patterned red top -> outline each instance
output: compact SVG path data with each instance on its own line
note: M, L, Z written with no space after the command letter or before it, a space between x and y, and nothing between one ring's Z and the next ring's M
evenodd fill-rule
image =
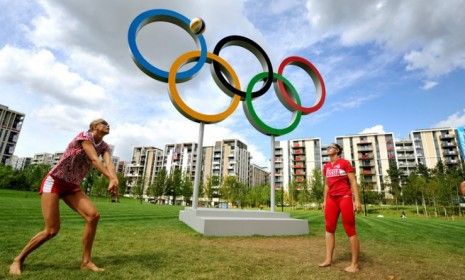
M52 169L49 173L50 176L61 179L69 183L80 185L84 178L86 176L92 165L90 160L82 147L82 141L87 140L93 144L98 156L102 156L105 152L110 150L108 144L102 140L99 144L95 143L91 132L81 132L70 142L60 160Z
M323 172L326 178L328 186L328 195L333 196L337 196L352 195L349 178L348 177L348 173L354 172L354 170L350 163L346 159L339 158L333 163L329 162L324 165Z

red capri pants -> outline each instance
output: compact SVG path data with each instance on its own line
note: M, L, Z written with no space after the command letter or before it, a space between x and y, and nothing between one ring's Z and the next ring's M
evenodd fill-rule
M352 196L348 195L340 196L332 196L334 197L328 195L326 200L325 211L325 223L327 232L334 233L336 229L339 213L342 213L342 222L346 233L348 237L356 235L355 222L355 217L353 205Z

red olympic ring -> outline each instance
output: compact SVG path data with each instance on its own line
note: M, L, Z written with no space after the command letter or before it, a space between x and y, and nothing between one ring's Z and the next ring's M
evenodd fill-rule
M285 105L288 110L293 111L297 110L302 112L302 114L306 115L316 111L320 109L324 103L326 95L325 85L322 77L317 68L309 61L301 57L295 56L290 56L282 61L278 69L278 74L283 75L284 68L288 65L294 65L299 67L303 69L312 79L315 86L317 98L317 103L310 107L305 107L298 105L290 95L284 83L280 80L277 81L277 85L278 89L281 94L277 96L280 97L281 102Z

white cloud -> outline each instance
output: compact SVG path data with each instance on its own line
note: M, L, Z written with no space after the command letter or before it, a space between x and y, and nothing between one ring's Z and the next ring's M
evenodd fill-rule
M425 81L423 86L422 87L423 90L428 90L435 87L437 84L438 86L438 82L432 81Z
M383 125L375 125L375 126L368 128L363 129L359 134L378 133L382 134L385 133Z
M48 124L65 131L75 132L79 128L86 128L90 122L95 119L103 117L98 110L92 110L65 105L58 104L46 104L34 112L33 116L36 120L45 124Z
M465 21L461 20L465 9L465 2L458 0L447 1L435 0L429 1L427 5L420 1L376 1L368 2L361 0L351 1L351 5L343 5L337 0L327 1L307 0L308 22L312 24L307 41L309 45L328 38L337 37L345 46L351 46L369 43L375 43L400 53L404 53L404 59L407 64L406 70L421 70L430 77L435 77L446 74L456 69L465 68L465 38L462 34L465 27Z
M447 119L443 120L440 121L433 125L433 127L450 127L454 128L461 127L465 127L465 109L463 110L455 113L447 117Z
M95 106L106 98L105 90L99 85L82 78L78 73L72 71L66 64L59 62L52 52L45 49L39 50L30 50L18 48L7 45L0 49L0 83L7 85L18 84L26 87L31 91L50 97L67 104L74 104L74 106L84 105L89 106Z

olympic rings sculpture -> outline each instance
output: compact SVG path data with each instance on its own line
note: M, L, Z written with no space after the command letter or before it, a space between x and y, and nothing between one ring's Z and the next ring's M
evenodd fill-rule
M190 29L190 19L172 10L160 9L144 11L134 19L130 25L128 33L128 41L134 62L140 70L149 76L159 81L167 83L171 100L176 109L183 115L193 121L204 123L216 123L225 119L234 112L241 101L243 101L243 109L248 120L258 131L267 135L276 136L287 134L296 128L301 120L301 116L315 112L321 108L325 101L326 93L324 81L317 68L309 61L304 58L296 56L291 56L283 60L280 65L277 73L273 72L271 61L265 51L255 42L248 38L237 35L227 36L219 41L212 52L208 52L206 43L202 34L196 35ZM169 71L164 71L149 63L139 51L136 41L137 33L146 25L153 22L167 22L172 23L185 30L194 40L200 50L190 51L178 57L171 66ZM198 73L205 63L210 64L211 73L215 82L222 91L232 98L229 107L222 112L214 114L204 114L193 109L186 104L179 95L176 85L191 79ZM274 128L266 124L259 118L254 109L252 100L264 94L274 85L275 93L282 104L294 114L290 126L283 128ZM221 58L219 54L222 49L232 45L242 47L251 52L259 61L264 71L257 74L249 81L245 91L241 90L240 80L234 70L227 61ZM314 105L309 107L303 107L298 93L290 81L283 77L284 68L290 65L294 65L304 70L311 78L315 87L317 99ZM196 62L191 68L182 72L177 72L181 67L192 62ZM259 82L263 82L262 87L253 92L254 86Z

